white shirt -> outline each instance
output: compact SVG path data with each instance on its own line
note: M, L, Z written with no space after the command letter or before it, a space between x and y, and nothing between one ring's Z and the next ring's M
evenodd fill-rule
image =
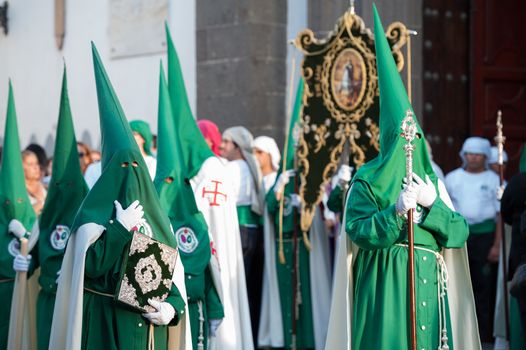
M240 159L240 160L229 161L225 166L231 186L232 190L232 196L237 206L251 205L251 195L252 191L255 191L254 184L248 165L245 160Z
M276 171L273 172L268 174L264 176L263 177L262 181L263 183L263 187L265 194L269 191L276 181L277 173Z
M497 190L499 186L499 178L494 172L489 170L479 173L470 173L461 168L458 168L447 175L445 181L447 190L451 197L454 206L458 212L464 216L470 225L477 224L489 219L495 219L497 214L500 210L500 205L497 199Z

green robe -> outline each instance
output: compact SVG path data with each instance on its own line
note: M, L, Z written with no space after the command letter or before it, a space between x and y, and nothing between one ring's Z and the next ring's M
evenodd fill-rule
M115 220L106 225L106 230L95 243L90 246L86 254L84 303L83 314L82 349L147 349L148 341L149 322L143 317L141 313L128 308L122 304L116 302L113 297L96 294L85 289L90 289L102 293L114 295L120 278L120 272L123 258L127 252L127 247L133 235ZM185 305L176 287L172 285L170 295L165 301L171 304L176 311L176 315L169 325L174 325L178 323L184 312ZM154 326L155 349L166 349L167 331L167 326Z
M407 248L395 244L406 243L407 229L405 220L397 215L394 203L381 211L375 197L366 183L359 180L353 184L347 205L345 229L351 240L360 247L353 267L354 277L354 298L352 332L352 348L357 349L409 349L409 332L407 263L408 259ZM437 265L434 253L415 248L415 275L417 315L417 349L437 349L439 345L439 317L437 283ZM431 209L425 209L420 223L415 225L415 246L438 252L443 248L460 248L465 244L468 234L466 221L461 215L449 209L438 196ZM449 346L453 350L449 318L446 297L446 311Z
M202 302L203 306L203 341L204 349L207 349L208 344L209 330L208 323L210 319L220 319L224 318L224 312L222 304L213 282L208 266L205 271L197 275L185 274L185 282L188 299L188 305L191 327L193 349L197 349L198 339L200 327L199 320L199 311L198 302Z
M286 263L283 265L276 259L277 270L283 325L284 342L285 348L290 349L292 345L293 300L293 266L294 257L293 226L293 215L284 217L283 247ZM309 252L303 242L301 233L298 224L297 245L299 257L298 262L299 267L298 270L300 285L301 302L298 309L299 313L296 323L296 348L314 348L315 344L313 323L310 281ZM268 208L268 212L275 217L276 232L278 232L279 202L276 198L272 188L266 196L266 200ZM279 241L275 240L276 252L279 252Z

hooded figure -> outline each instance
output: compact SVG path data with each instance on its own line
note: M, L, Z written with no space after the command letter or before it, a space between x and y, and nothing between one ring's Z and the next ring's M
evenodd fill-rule
M218 292L214 284L220 282L220 277L216 257L212 257L208 228L202 214L198 211L193 192L184 167L182 148L175 127L164 71L161 66L159 93L158 123L159 127L158 142L158 159L156 177L154 183L159 194L161 205L168 215L174 231L182 261L185 268L185 280L191 326L193 349L207 349L208 340L209 336L215 336L216 331L224 316L224 312Z
M346 344L347 348L360 349L406 349L410 347L407 264L408 260L406 212L414 209L415 262L417 349L476 349L480 347L474 314L473 300L464 246L468 235L467 223L461 215L453 211L447 192L432 170L422 131L415 119L375 7L373 7L376 55L380 96L380 151L378 156L361 167L353 178L347 200L343 227L350 241L352 256L346 256L347 241L342 233L336 265L327 349L336 344ZM400 136L402 121L407 114L416 125L418 137L414 139L413 168L415 183L404 184L406 162L404 148L406 140ZM346 266L350 279L345 283Z
M153 155L151 150L152 146L153 136L149 125L147 122L140 120L134 120L129 123L130 127L133 132L135 137L138 144L142 144L142 148L141 153L143 156L152 180L152 182L155 177L155 173L157 164L156 159Z
M331 273L328 240L328 236L320 209L317 207L309 232L302 235L299 227L296 227L297 249L294 255L294 217L300 214L295 209L301 205L301 198L295 193L294 174L296 145L303 98L304 82L302 78L298 85L294 108L291 118L284 154L285 173L280 167L278 179L266 196L266 213L264 217L264 235L265 261L263 277L262 302L258 342L259 347L310 348L322 349L325 343L331 294L330 289ZM296 344L293 343L293 317L297 310L296 331ZM282 232L279 236L280 214L282 214ZM280 213L280 199L283 195L283 213ZM294 283L297 284L298 295L294 298ZM293 278L295 271L297 278L295 282ZM310 250L306 245L310 241ZM296 263L293 259L296 254Z
M5 349L8 341L9 321L14 284L16 274L13 265L14 258L20 254L20 238L27 236L27 229L32 227L36 217L29 200L24 181L24 174L22 164L18 134L17 120L12 85L9 81L9 91L2 157L0 167L0 246L2 250L0 254L0 297L3 301L0 306L0 349ZM29 243L30 250L36 241L32 238ZM19 225L13 225L17 220Z
M102 175L83 201L71 229L72 233L67 246L59 280L55 307L49 349L103 348L108 349L143 349L148 348L167 349L168 340L172 341L173 326L186 318L185 306L186 294L183 279L184 270L178 256L170 290L164 301L148 301L155 311L144 314L115 301L115 295L122 271L124 257L128 255L128 247L134 233L141 233L176 249L177 243L170 226L169 218L165 215L143 159L94 45L92 45L102 138ZM189 334L183 332L180 338L189 340ZM148 280L148 273L142 277Z
M211 239L212 253L219 260L222 292L218 290L223 304L225 316L217 332L216 337L209 338L210 346L220 349L253 349L253 344L242 254L235 202L232 198L232 191L229 184L229 178L221 161L214 154L201 134L190 109L179 60L167 26L166 27L168 54L168 87L173 115L175 119L175 127L182 151L184 166L187 172L186 177L190 180L198 209L203 215L208 226Z
M65 250L70 234L70 229L76 214L88 190L81 171L68 95L67 84L66 68L64 67L60 106L53 163L53 169L46 199L39 222L39 238L37 248L32 251L33 270L40 266L39 284L41 288L38 295L37 308L37 340L39 349L48 349L49 341L58 278Z

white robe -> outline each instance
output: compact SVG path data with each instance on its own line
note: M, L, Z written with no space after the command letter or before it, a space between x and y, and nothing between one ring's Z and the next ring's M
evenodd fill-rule
M325 226L319 207L317 207L310 231L310 238L312 249L309 255L311 296L315 349L323 349L326 340L329 317L331 290L331 278L329 244ZM264 226L264 238L265 260L263 275L261 310L258 335L258 346L278 348L284 346L283 324L276 264L276 251L275 247L276 237L274 222L274 218L270 216L265 207Z
M89 246L95 242L105 230L103 226L93 223L88 223L79 227L77 231L69 237L58 283L50 338L49 349L64 350L81 350L83 304L85 259ZM192 350L192 341L190 329L189 312L185 312L185 316L176 327L169 327L170 350L177 350L181 349ZM177 287L183 300L187 300L184 278L184 269L180 257L178 257L172 280ZM171 346L174 338L178 340L178 344Z
M459 349L481 350L481 346L476 316L467 256L466 245L459 249L443 249L442 253L449 273L448 296L451 326L454 348ZM353 262L359 248L349 240L345 231L346 216L344 212L342 228L339 235L335 267L334 272L333 291L327 340L325 346L326 350L339 349L352 349L351 344L353 292ZM439 180L439 192L441 198L447 206L453 209L453 205L443 183Z
M236 207L236 203L232 199L230 184L224 166L218 158L210 157L202 165L198 173L191 180L195 198L198 208L204 216L208 226L211 240L213 255L218 258L222 291L218 291L223 303L225 317L217 331L216 336L209 339L209 348L215 348L223 350L236 349L253 350L253 343L244 268Z

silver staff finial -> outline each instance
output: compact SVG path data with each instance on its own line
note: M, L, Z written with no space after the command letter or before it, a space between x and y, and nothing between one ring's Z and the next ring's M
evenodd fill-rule
M412 143L416 136L417 132L417 128L416 123L413 116L413 112L409 109L407 109L405 118L402 121L401 128L402 132L401 136L408 142L404 145L404 149L406 154L406 175L408 184L412 183L413 177L412 172L412 168L413 152L415 147Z

